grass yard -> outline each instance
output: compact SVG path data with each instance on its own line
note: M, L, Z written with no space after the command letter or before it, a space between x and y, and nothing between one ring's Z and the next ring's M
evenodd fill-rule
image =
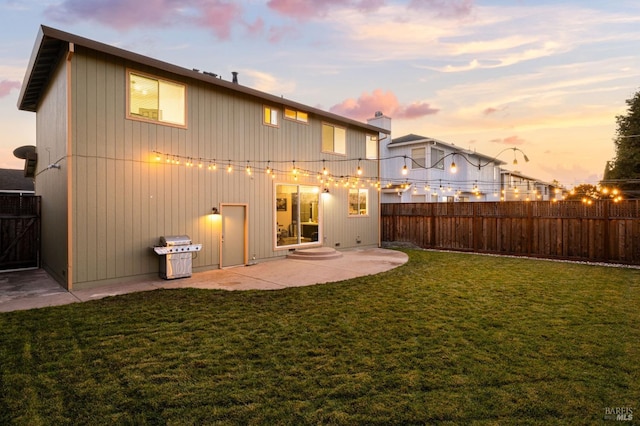
M337 283L273 291L230 292L187 289L137 293L79 304L0 314L0 424L36 425L41 424L368 424L620 424L604 418L609 408L631 408L635 420L640 417L640 270L477 255L407 250L411 260L405 265L382 274Z

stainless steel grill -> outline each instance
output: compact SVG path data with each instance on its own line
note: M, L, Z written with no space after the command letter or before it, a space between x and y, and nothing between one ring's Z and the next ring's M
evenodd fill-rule
M202 244L193 244L188 235L179 235L175 236L164 236L160 237L159 246L152 247L156 254L160 255L160 277L167 279L172 279L188 277L192 276L192 265L193 253L202 250Z

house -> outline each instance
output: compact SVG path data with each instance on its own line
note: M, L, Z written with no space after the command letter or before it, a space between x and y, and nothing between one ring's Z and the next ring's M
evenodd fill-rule
M389 143L381 142L381 177L381 202L386 203L409 202L495 201L500 201L501 167L505 162L489 156L432 138L413 134L392 139Z
M560 184L544 182L532 177L527 176L517 171L501 170L501 201L560 201L564 199L564 191Z
M15 169L0 169L0 194L5 195L34 195L34 184L33 179L25 177L23 170Z
M37 162L35 192L42 197L42 266L68 289L84 288L159 274L159 258L150 247L158 244L161 236L186 235L203 248L192 261L194 271L229 267L284 257L292 250L314 247L350 248L380 246L377 139L388 131L240 85L236 73L230 82L216 75L173 65L42 25L35 44L18 101L19 109L37 113L37 152L46 152L50 163Z

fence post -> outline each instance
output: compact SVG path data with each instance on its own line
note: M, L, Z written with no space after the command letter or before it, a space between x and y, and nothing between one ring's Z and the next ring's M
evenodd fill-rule
M604 239L604 260L607 261L609 260L611 251L610 250L610 237L609 239L610 234L609 230L610 226L609 207L609 200L604 200L603 212L604 232L603 231Z
M532 255L534 234L533 231L533 203L536 201L530 201L527 205L527 253L530 257Z

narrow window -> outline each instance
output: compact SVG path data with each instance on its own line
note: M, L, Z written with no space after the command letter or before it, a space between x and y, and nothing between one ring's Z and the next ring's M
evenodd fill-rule
M375 136L371 135L367 135L366 137L365 158L368 159L377 159L378 157L378 138Z
M349 209L349 216L361 216L368 215L368 189L357 188L355 189L349 189L348 199Z
M411 156L413 161L411 163L411 168L414 169L421 169L425 168L426 163L425 152L425 148L415 148L411 150Z
M346 129L328 124L322 124L322 151L324 152L340 154L346 154Z
M432 167L436 169L444 170L444 151L436 148L431 147L431 151Z
M278 125L278 110L270 107L268 106L264 106L263 122L264 124L277 127Z
M154 77L133 72L129 72L128 75L129 82L128 87L128 118L186 127L186 86L182 84L160 79Z

